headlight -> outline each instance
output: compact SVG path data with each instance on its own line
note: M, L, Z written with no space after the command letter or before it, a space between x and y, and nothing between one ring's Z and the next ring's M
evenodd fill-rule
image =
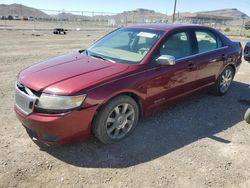
M73 109L79 107L82 103L86 97L86 95L72 96L65 96L51 95L42 93L42 94L39 98L36 107L39 109L45 110L60 111L65 111Z

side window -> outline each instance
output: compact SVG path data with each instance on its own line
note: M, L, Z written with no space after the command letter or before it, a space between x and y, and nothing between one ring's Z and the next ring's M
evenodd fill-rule
M218 36L217 39L217 47L219 48L223 47L223 45L222 41Z
M195 33L198 44L198 53L207 52L212 50L217 49L217 48L222 46L222 44L221 40L214 35L214 34L208 31L196 31Z
M179 32L181 33L177 33L170 36L162 46L160 50L160 55L169 55L173 56L177 59L185 57L191 55L192 53L189 36L188 35L186 32Z

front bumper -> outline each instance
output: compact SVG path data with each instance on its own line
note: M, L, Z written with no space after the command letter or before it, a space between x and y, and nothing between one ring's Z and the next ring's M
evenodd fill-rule
M96 106L85 109L78 111L72 111L61 115L55 114L46 114L32 113L28 116L22 113L19 109L15 107L15 111L18 118L26 129L31 138L40 142L51 145L60 144L58 145L69 143L82 141L88 139L90 135L91 131L91 126L92 120L96 111Z

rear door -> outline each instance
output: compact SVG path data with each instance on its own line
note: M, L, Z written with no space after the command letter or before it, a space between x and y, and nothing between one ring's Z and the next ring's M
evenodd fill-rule
M195 39L194 44L196 44L196 54L193 59L196 65L197 69L197 80L200 87L201 87L212 84L216 81L216 76L223 65L224 61L227 59L226 54L227 47L223 46L222 40L217 36L217 34L209 30L203 29L201 30L195 30L193 31L194 37Z

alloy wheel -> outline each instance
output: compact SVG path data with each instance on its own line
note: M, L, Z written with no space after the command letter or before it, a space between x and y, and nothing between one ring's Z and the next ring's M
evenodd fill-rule
M114 108L113 109L109 115L106 121L106 125L108 136L112 139L120 139L124 137L131 129L133 126L135 119L135 111L132 105L131 105L127 103L123 103L123 104L118 105Z
M232 69L226 69L224 73L222 75L219 87L221 92L223 93L227 92L227 91L229 88L233 78L233 74L231 70Z

